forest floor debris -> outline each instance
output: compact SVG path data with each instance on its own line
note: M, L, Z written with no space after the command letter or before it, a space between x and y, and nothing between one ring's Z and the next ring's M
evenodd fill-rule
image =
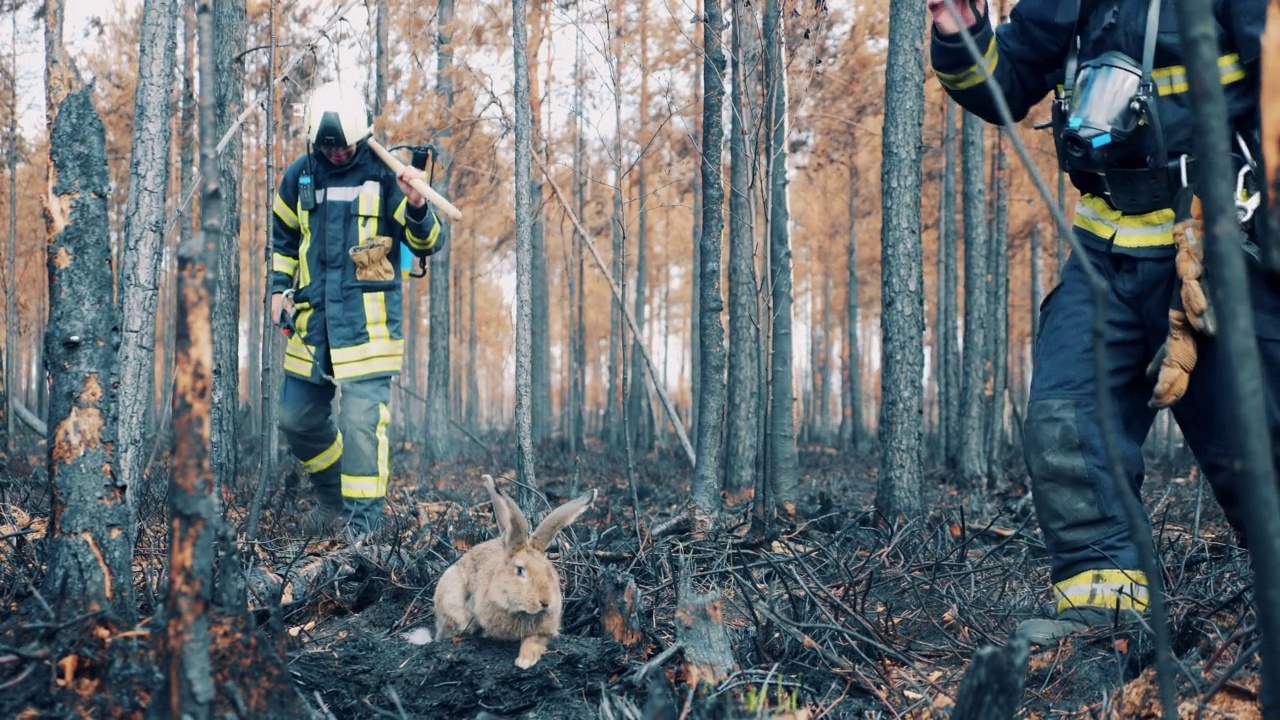
M516 644L481 640L435 641L431 597L436 577L467 548L493 535L494 521L478 477L485 472L511 478L514 463L496 451L487 462L461 461L429 470L401 450L385 525L374 547L350 549L338 541L306 542L292 524L306 504L306 485L283 483L269 494L248 583L258 629L281 654L302 703L320 718L438 717L589 718L948 718L969 660L983 645L1003 645L1019 621L1048 611L1048 566L1020 472L993 492L967 491L943 477L927 478L927 516L905 527L887 528L873 513L874 465L819 451L802 453L801 513L778 519L767 537L753 532L750 492L730 495L722 522L705 532L653 538L648 529L680 512L688 473L675 453L644 458L636 465L637 487L629 487L626 470L596 450L577 459L548 449L538 476L550 508L592 485L602 492L595 505L554 543L549 553L561 571L565 596L564 628L542 661L528 672L514 668ZM1248 562L1199 477L1151 474L1145 493L1165 573L1182 717L1258 718L1256 632ZM59 682L60 663L37 638L48 501L36 478L13 476L0 482L0 717L71 717L76 687ZM1022 701L1022 718L1156 718L1159 712L1150 641L1100 633L1032 651ZM714 592L733 646L735 666L712 687L689 688L687 659L676 641L675 618L682 581L698 592ZM135 566L142 617L152 619L164 590L163 522L154 502L140 532ZM248 484L227 497L233 520L242 524ZM132 677L136 687L147 685L146 673Z

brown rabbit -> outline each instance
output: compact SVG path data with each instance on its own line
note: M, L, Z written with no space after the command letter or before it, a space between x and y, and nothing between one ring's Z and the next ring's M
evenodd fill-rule
M492 477L486 474L482 479L491 499L501 535L478 544L470 549L441 575L434 594L437 640L476 633L489 638L522 641L515 664L524 670L536 664L547 648L548 641L560 632L562 598L558 573L544 552L551 539L586 510L598 494L594 489L550 512L530 535L526 519L514 501L497 490Z

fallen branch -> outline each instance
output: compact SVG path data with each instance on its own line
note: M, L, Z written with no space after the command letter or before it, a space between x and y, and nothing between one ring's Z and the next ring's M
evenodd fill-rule
M15 398L10 398L11 405L17 418L23 422L28 428L42 436L47 436L47 424L42 420L33 412Z
M551 186L554 194L572 223L575 229L582 237L606 280L626 319L632 332L637 340L634 345L639 349L648 368L652 385L658 393L669 420L675 429L691 465L696 465L696 455L691 443L671 400L660 380L660 375L644 343L639 340L643 335L619 288L607 270L599 252L574 211L563 195L558 185L536 153L532 156Z

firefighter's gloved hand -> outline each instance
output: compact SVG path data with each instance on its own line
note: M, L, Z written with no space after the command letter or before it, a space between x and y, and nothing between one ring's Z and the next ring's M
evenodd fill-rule
M1202 283L1204 251L1203 241L1204 237L1200 198L1192 196L1189 217L1175 225L1173 232L1178 248L1175 264L1181 284L1180 294L1182 307L1191 326L1208 337L1216 334L1216 320Z
M1187 390L1190 376L1198 358L1195 334L1186 313L1172 308L1169 312L1170 329L1167 338L1148 367L1147 374L1156 376L1156 382L1148 407L1159 408L1168 407L1180 400Z
M274 325L280 326L282 322L282 317L284 313L293 314L294 310L294 304L291 297L287 298L284 293L272 293L271 302L271 314Z

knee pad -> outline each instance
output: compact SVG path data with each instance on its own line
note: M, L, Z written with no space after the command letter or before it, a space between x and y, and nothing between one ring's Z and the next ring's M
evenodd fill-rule
M1089 470L1088 453L1098 451L1082 442L1087 433L1081 427L1075 401L1068 399L1044 399L1029 402L1024 429L1024 455L1030 475L1034 506L1048 547L1052 551L1081 547L1115 532L1118 508L1112 509L1107 507Z

